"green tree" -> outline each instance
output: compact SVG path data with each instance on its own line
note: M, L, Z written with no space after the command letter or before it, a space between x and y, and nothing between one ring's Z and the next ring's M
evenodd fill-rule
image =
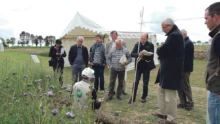
M13 47L15 43L15 41L16 39L13 37L11 37L11 43Z
M49 46L50 44L49 39L48 41L48 37L47 35L44 39L45 43L45 46Z
M11 43L11 40L10 39L6 39L6 44L8 44L8 47Z
M199 44L201 44L201 41L199 40L196 42Z
M34 36L32 33L30 36L30 39L33 47L35 37Z
M37 34L34 38L34 43L36 46L37 47L39 43Z
M26 32L24 31L23 30L20 34L20 42L19 45L20 43L23 47L25 43L25 36Z
M37 38L39 42L40 46L41 47L42 47L43 39L44 38L40 35L41 36L37 36L39 37Z

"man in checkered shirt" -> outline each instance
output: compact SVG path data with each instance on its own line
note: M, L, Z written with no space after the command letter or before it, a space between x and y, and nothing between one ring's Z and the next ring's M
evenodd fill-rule
M123 83L125 74L126 65L128 65L132 60L128 49L124 47L123 47L122 43L123 44L122 40L116 39L118 40L115 40L116 47L111 48L110 52L108 54L107 59L106 57L108 66L111 68L110 76L109 91L107 101L112 99L112 98L114 94L114 90L115 82L118 75L118 84L119 82L117 89L117 98L118 100L122 100L121 95L123 87ZM124 54L127 60L126 62L120 62L120 58L121 59Z

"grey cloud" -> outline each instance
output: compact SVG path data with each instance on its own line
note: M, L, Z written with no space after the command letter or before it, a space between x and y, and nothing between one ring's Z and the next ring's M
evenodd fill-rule
M0 18L0 25L5 25L9 24L9 21L1 17Z
M176 8L174 7L167 7L163 9L165 10L163 11L156 11L152 12L151 16L151 20L149 22L145 23L145 26L149 26L152 31L158 34L163 34L161 27L161 23L164 19L169 18L173 18L173 14L176 10Z
M3 17L0 17L0 37L5 38L9 38L13 36L14 36L14 32L11 28L7 26L9 23L9 21Z
M9 38L14 36L14 33L12 29L0 29L0 37L5 38Z

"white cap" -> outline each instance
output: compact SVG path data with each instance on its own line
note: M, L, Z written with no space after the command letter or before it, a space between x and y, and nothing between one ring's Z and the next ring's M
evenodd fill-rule
M88 67L86 68L82 71L82 76L91 77L93 76L94 72L94 70Z

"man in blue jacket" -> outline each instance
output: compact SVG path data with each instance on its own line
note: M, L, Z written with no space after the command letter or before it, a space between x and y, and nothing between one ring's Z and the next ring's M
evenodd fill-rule
M183 36L184 40L185 48L185 55L184 60L183 73L182 78L181 87L178 91L179 98L180 100L180 104L176 107L181 108L185 108L187 110L191 110L194 106L192 95L192 93L189 79L191 71L192 72L193 72L193 68L194 52L194 46L192 42L187 35L187 31L184 29L182 29L181 32Z

